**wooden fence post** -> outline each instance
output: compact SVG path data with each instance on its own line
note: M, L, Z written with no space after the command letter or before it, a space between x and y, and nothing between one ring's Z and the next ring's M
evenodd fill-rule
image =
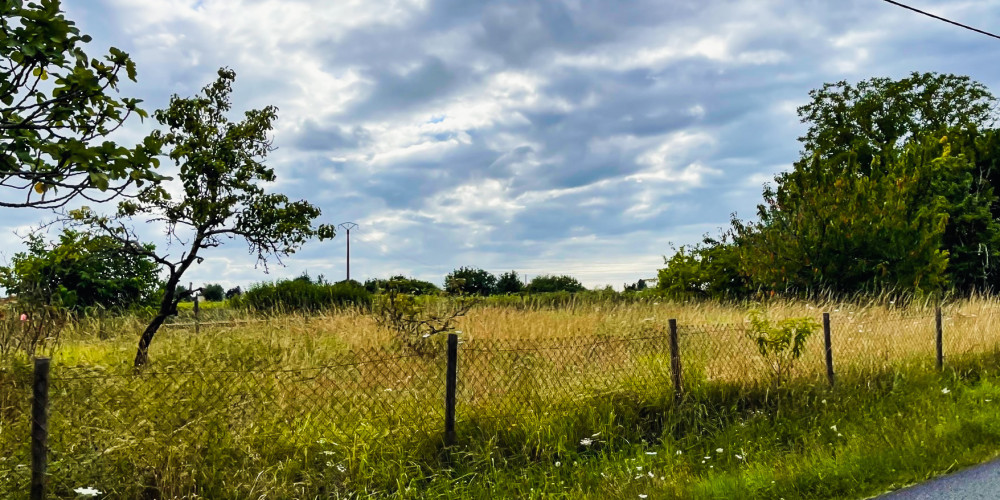
M445 431L444 440L446 446L452 446L456 443L455 422L456 396L457 382L457 365L458 335L454 333L449 333L447 343L446 393L445 398Z
M830 317L829 313L823 313L823 326L824 332L825 354L827 372L827 376L830 386L833 387L835 383L835 376L833 362L832 345L830 321Z
M194 318L195 328L195 335L200 334L200 326L199 303L199 294L195 294L193 298L194 302L193 307Z
M669 336L671 363L671 372L675 395L675 400L679 400L683 392L682 367L680 354L676 319L668 319L669 331Z
M937 306L935 312L936 334L936 365L938 370L943 369L943 328L941 307Z
M45 480L47 464L48 410L48 393L50 358L35 358L32 397L31 459L31 479L30 496L31 500L42 500L45 495Z

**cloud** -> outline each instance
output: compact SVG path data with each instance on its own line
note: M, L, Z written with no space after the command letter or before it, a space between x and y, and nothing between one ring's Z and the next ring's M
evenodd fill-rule
M139 65L139 85L125 85L122 92L143 98L149 108L163 107L171 94L190 95L212 80L220 65L236 69L235 112L275 104L280 110L270 160L280 178L275 188L321 206L324 222L356 221L362 226L352 234L352 278L404 273L440 282L448 271L464 264L496 270L575 273L588 285L631 282L654 274L671 242L684 245L727 224L731 212L748 219L760 199L760 185L797 159L803 127L794 111L824 82L932 71L967 74L996 90L1000 72L994 63L1000 47L984 37L886 5L859 0L831 3L782 0L700 2L691 0L669 2L592 0L467 2L460 0L385 0L329 2L320 0L103 0L63 5L94 40L96 53L113 44L131 53ZM244 285L262 277L236 242L214 250L192 279ZM295 276L305 269L336 279L342 276L343 236L332 242L308 244L272 276ZM954 2L933 9L987 28L1000 22L1000 1ZM134 142L151 124L131 124L115 137ZM5 231L36 216L4 212Z

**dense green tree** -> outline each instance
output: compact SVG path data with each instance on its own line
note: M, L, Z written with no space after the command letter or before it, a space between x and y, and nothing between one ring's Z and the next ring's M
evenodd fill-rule
M445 279L445 290L453 294L460 293L468 295L473 295L488 296L496 293L497 289L497 280L496 276L482 269L467 267L460 267L447 275Z
M225 290L221 284L206 284L202 289L201 295L206 301L215 302L219 302L225 300Z
M666 267L658 272L657 290L667 296L676 299L687 299L708 298L718 300L738 300L747 298L755 290L748 276L740 268L739 248L725 236L718 240L707 237L699 244L689 247L681 247L669 258L665 258Z
M232 299L236 297L240 297L243 293L240 285L230 289L226 291L225 295L225 299Z
M512 271L502 273L497 280L496 292L500 294L516 294L522 292L525 286L517 272L512 270Z
M954 207L941 192L945 188L963 189L973 166L967 159L944 153L936 158L931 153L935 149L919 142L911 142L886 165L862 169L854 155L846 155L844 165L834 169L816 167L800 172L781 186L784 195L780 204L774 192L765 192L765 203L759 210L760 221L750 226L736 221L742 268L757 283L774 290L800 292L821 290L842 294L860 291L911 290L935 291L945 284L948 253L943 247L946 224ZM814 162L830 161L815 157ZM989 211L987 203L979 208Z
M59 208L78 195L93 200L106 200L122 193L131 186L162 179L153 170L158 163L159 142L152 136L130 149L104 139L134 113L144 118L147 114L138 107L139 99L114 97L123 72L128 79L135 81L137 68L127 54L113 47L103 60L88 57L82 46L92 40L65 17L58 0L41 0L25 3L20 0L0 0L0 164L0 207Z
M177 164L182 191L174 198L160 190L144 190L135 198L120 202L116 217L102 217L89 210L75 211L74 217L101 229L119 241L128 252L151 257L165 268L167 276L159 309L140 338L135 361L137 368L148 360L148 348L156 332L168 316L176 314L178 298L176 291L183 274L194 264L201 261L200 251L221 245L224 239L242 238L265 269L269 258L276 258L293 253L311 237L333 237L333 227L324 225L317 227L312 223L320 214L320 209L305 201L290 201L286 195L265 192L264 185L275 181L275 171L262 162L272 149L269 134L276 116L276 107L246 111L242 121L234 123L228 119L234 72L220 68L217 80L204 88L201 95L190 98L172 97L168 107L155 113L156 119L167 131L155 131L154 136L170 149L169 157ZM177 257L148 251L124 221L137 217L166 223L170 238L185 242L185 250Z
M556 292L563 291L573 293L585 290L585 288L576 278L565 275L542 275L534 277L526 286L525 290L530 293L537 293Z
M30 290L44 294L43 303L56 303L75 311L82 311L95 306L118 310L125 310L136 306L149 305L155 300L160 283L159 277L160 267L156 262L146 256L123 252L121 246L115 239L105 236L65 229L56 241L48 245L40 235L31 235L26 242L28 250L14 255L9 266L0 267L0 283L10 294L19 295ZM155 248L148 244L145 249L152 252Z

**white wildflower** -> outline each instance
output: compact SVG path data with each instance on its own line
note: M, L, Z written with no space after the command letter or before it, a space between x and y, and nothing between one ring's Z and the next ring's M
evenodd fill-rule
M681 455L683 454L682 450L677 450L675 453L675 455Z
M650 456L654 456L657 455L657 452L646 452L645 454Z
M593 440L590 438L584 438L580 440L580 445L585 446L590 446L593 444Z
M73 491L79 495L90 497L99 495L102 493L101 491L91 487L82 487L76 488Z
M718 453L722 453L724 452L723 448L717 448L716 451Z
M830 428L832 431L837 432L838 432L837 426L836 425L832 425Z
M825 399L824 399L820 402L823 404L827 404L827 400Z
M649 496L645 494L640 494L637 496L641 499L645 499Z
M637 465L636 470L641 471L643 470L643 467L642 466L638 466Z
M648 473L647 471L647 475L651 478L654 478L654 474L650 471Z
M560 467L561 466L561 462L560 461L556 461L555 464L556 467Z
M743 460L744 458L743 456L739 454L735 454L735 458L737 458L739 460Z
M599 433L596 433L591 436L592 438L596 438L596 437L600 436L601 432L597 432Z
M948 388L944 388L941 390L942 394L949 394L951 392Z

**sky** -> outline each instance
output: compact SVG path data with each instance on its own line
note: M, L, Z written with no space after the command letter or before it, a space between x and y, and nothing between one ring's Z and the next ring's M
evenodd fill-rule
M752 220L764 184L797 160L804 128L795 111L822 84L930 71L968 75L1000 95L1000 41L875 0L576 0L480 2L465 0L63 0L67 16L94 39L85 49L92 58L115 46L129 53L138 66L138 82L121 86L121 96L142 98L147 111L165 107L171 95L192 96L214 79L220 66L235 70L234 119L246 110L272 105L279 108L269 162L279 179L268 188L321 207L320 223L356 222L350 235L352 279L404 274L441 284L446 274L461 265L524 275L570 274L589 287L615 286L653 276L676 246L691 244L728 226L731 215ZM205 261L185 275L184 281L240 286L307 273L334 281L345 278L346 233L330 241L312 241L266 274L238 239L204 251ZM1000 0L911 0L910 5L989 31L1000 32ZM0 209L0 264L23 247L18 236L49 216L38 210ZM111 137L120 144L134 144L156 124L135 119ZM139 230L162 250L179 253L159 232L136 221Z

